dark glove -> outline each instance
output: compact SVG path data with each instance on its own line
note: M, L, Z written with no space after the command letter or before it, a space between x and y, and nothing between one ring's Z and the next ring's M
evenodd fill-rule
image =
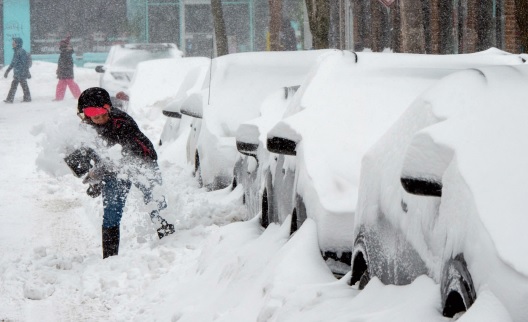
M31 75L29 71L28 70L27 77L29 79L31 79Z
M85 184L99 184L102 180L106 172L104 167L100 167L90 170L89 172L83 180L84 185Z
M7 78L9 73L9 71L6 71L4 75L4 78Z
M90 184L90 185L86 192L90 197L95 198L99 196L101 194L102 190L102 184L100 183L96 184Z

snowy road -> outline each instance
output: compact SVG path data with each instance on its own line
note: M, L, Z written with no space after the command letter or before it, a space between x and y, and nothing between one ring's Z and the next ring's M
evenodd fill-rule
M56 314L52 307L60 307L54 303L60 297L51 297L49 301L33 301L47 298L56 291L57 276L48 270L52 267L69 270L76 255L80 259L86 252L86 248L80 245L94 245L95 239L91 230L70 229L72 227L82 227L82 204L77 193L73 194L68 187L61 186L58 181L44 174L38 174L35 164L38 152L34 134L38 133L40 123L52 122L56 114L63 110L72 110L73 99L53 105L49 93L53 93L53 86L50 88L32 88L34 99L32 103L18 103L2 106L0 120L0 134L2 145L0 157L2 184L0 188L1 202L0 222L2 223L2 233L0 237L0 250L3 254L0 269L2 273L0 297L2 303L10 303L1 306L3 311L0 317L18 320L53 320ZM10 80L5 80L1 83L3 94ZM49 250L60 253L61 257L54 258L55 254L48 254ZM49 91L47 97L41 97L43 90Z

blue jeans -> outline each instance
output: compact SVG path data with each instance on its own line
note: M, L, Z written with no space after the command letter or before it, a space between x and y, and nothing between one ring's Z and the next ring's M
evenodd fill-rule
M102 228L110 228L119 226L128 194L131 187L131 181L119 179L113 176L107 176L103 181L103 185L102 194L104 211Z
M147 178L143 176L141 181L137 176L132 176L133 182L128 179L120 179L113 175L108 175L104 177L103 182L102 194L104 211L102 228L110 228L119 226L128 194L133 183L138 188L143 194L144 203L147 204L153 200L153 188L158 185L161 185L161 176L159 176L159 170L156 166L153 170L154 175ZM152 219L159 214L159 211L167 207L164 196L160 196L155 201L157 202L156 209L150 214Z

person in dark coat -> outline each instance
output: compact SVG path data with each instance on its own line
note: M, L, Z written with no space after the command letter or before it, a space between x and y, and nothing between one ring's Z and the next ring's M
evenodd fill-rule
M150 213L151 220L158 225L157 233L160 239L167 235L174 233L174 226L160 216L159 212L167 207L164 196L155 194L157 187L161 186L162 178L157 162L157 155L152 143L140 130L133 118L123 111L112 107L111 99L107 91L97 86L83 91L78 100L78 114L84 122L94 128L107 148L120 144L122 157L118 164L112 164L100 162L89 173L84 183L97 183L101 185L104 210L102 228L102 238L103 258L118 254L120 234L120 223L128 193L132 184L142 191L145 204L152 205L154 209Z
M5 72L4 77L7 78L10 71L14 68L14 75L8 95L4 102L9 103L13 103L14 98L19 84L21 85L23 92L23 102L31 102L31 96L27 81L28 78L32 78L29 72L28 58L28 54L22 47L23 42L21 38L13 38L12 47L13 45L14 55L12 61Z
M78 99L81 93L80 89L78 85L74 80L73 58L72 56L74 51L70 44L70 37L68 37L59 43L60 54L56 73L59 80L56 87L56 93L54 101L60 101L64 99L65 91L68 86L70 90L75 99Z

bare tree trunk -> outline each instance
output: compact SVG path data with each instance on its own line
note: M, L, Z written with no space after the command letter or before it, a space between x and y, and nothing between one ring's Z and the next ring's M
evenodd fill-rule
M435 54L440 54L441 34L441 28L440 23L441 25L440 8L440 0L431 0L430 7L431 12L430 17L431 17L429 22L430 26L431 41L430 42L430 52L428 53Z
M479 4L476 2L482 2L479 0L466 0L467 14L464 20L465 25L464 36L464 53L471 53L477 51L478 36L477 32L478 28L478 22L477 18L478 14L478 8Z
M371 4L371 14L372 18L371 23L371 47L372 51L376 52L380 52L384 49L383 46L384 45L382 39L384 31L382 27L383 14L384 6L378 1L372 1Z
M352 9L353 15L353 26L354 38L353 36L354 42L353 47L355 51L362 51L366 47L371 47L367 45L365 40L367 32L366 31L366 25L365 21L366 19L365 6L363 2L359 0L352 0L353 10Z
M452 13L455 9L452 2L439 0L438 4L439 6L439 54L451 54L455 52L455 41L454 22L454 18Z
M421 0L401 0L400 3L402 31L402 42L403 52L410 53L425 53L425 37L423 21L422 3Z
M270 36L270 51L277 51L281 50L280 45L280 33L282 26L281 27L282 21L282 0L269 0L270 16L270 22L269 26Z
M403 51L402 46L402 37L401 18L399 1L397 1L392 5L390 14L391 18L391 41L390 39L391 47L394 52L398 52L398 53Z
M312 34L313 40L313 45L314 49L322 49L329 48L329 40L330 14L330 5L328 0L305 0L307 8L310 28Z
M224 20L223 15L221 0L211 0L211 6L214 24L214 28L216 41L217 52L217 56L227 55L229 53L228 48L227 34Z
M519 28L520 38L521 51L525 53L528 51L528 0L515 0L515 4L516 20Z

